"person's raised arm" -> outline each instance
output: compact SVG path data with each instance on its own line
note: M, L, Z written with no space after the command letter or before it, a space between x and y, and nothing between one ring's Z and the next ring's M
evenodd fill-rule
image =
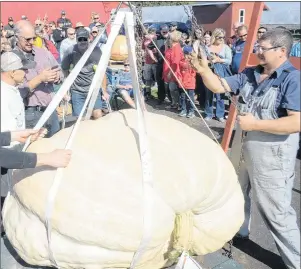
M207 58L204 52L201 51L201 58L200 58L194 53L193 53L189 56L189 60L191 65L196 71L196 72L200 74L205 85L209 90L215 93L221 93L230 92L231 90L230 86L228 84L225 79L221 78L220 78L212 72L212 71L209 67Z

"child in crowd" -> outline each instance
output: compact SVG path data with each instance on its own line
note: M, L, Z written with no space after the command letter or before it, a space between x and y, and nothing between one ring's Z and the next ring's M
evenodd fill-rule
M194 51L193 50L192 46L184 46L183 50L184 56L181 60L179 65L180 69L181 77L181 82L183 86L186 90L190 98L190 100L183 90L182 89L181 96L181 107L182 109L179 115L179 116L184 117L191 118L195 117L194 110L194 108L191 102L191 101L194 102L194 95L196 84L196 72L191 66L187 58L189 54L190 54Z
M133 108L135 108L135 104L132 98L134 97L132 82L130 70L130 67L128 59L127 59L123 62L124 66L124 70L120 71L116 84L116 92L121 95L121 96L125 101L127 103Z

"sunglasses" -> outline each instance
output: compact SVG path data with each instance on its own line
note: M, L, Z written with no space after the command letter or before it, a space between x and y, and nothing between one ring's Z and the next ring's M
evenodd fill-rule
M129 64L124 64L125 67L129 66Z
M168 34L168 32L164 32L166 31L162 32L162 34Z
M92 31L92 33L97 33L95 34L99 33L96 31Z
M241 38L247 36L247 34L244 35L238 37L240 37Z
M99 19L99 17L94 17L94 20Z
M26 42L35 41L36 41L36 37L26 38L22 36L21 36Z
M263 34L267 31L259 31L256 33Z
M78 38L78 41L81 42L87 42L89 40L86 38Z

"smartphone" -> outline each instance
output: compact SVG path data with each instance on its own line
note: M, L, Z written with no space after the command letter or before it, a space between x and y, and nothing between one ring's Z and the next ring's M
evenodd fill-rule
M57 65L52 67L51 66L51 70L53 70L59 68L59 66Z

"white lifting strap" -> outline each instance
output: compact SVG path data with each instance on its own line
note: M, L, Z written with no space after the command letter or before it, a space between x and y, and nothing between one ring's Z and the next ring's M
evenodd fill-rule
M75 79L88 59L94 49L98 43L99 40L106 29L107 25L111 22L111 18L106 24L103 30L93 42L85 53L81 58L74 68L70 74L66 79L60 89L54 97L52 101L49 105L40 119L34 129L40 129L45 123L50 116L59 104L64 96L67 92ZM49 191L46 204L45 215L45 223L47 235L49 258L53 266L59 269L59 267L52 249L51 233L52 229L51 219L55 200L61 181L63 174L63 168L58 168L53 183ZM73 128L69 138L65 147L65 149L70 149L75 135L78 129L81 120L97 83L98 83L101 70L101 68L97 68L90 87L88 94L81 112ZM23 149L24 152L30 144L30 139L28 139ZM102 56L99 62L103 61ZM98 66L102 66L99 63Z
M52 245L51 234L52 230L51 219L56 196L58 192L62 178L63 174L63 168L59 168L56 173L54 181L52 185L48 194L46 206L46 212L45 221L47 233L48 247L49 257L53 265L59 268L52 250ZM108 58L105 52L99 61L96 71L94 76L86 99L84 105L67 142L65 149L70 149L76 133L83 117L89 102L93 94L93 92L98 90L97 84L99 83L99 79L102 75L103 71L108 64ZM112 27L110 35L108 41L107 45L113 44L113 40L114 41L118 33L118 26L114 27L116 28ZM117 15L115 20L115 24L118 23L120 27L124 18L124 14ZM75 69L81 68L80 66L76 65Z
M149 148L146 125L145 121L143 97L142 97L138 80L138 74L136 62L135 46L134 29L134 21L132 12L127 12L125 20L125 26L127 41L127 45L129 49L129 60L131 68L131 75L134 92L134 95L137 112L138 123L139 145L141 162L142 172L142 180L143 202L143 233L141 241L138 249L135 253L132 261L130 267L132 269L136 266L138 262L141 258L145 251L147 246L149 243L152 235L153 221L153 181L151 163L151 156Z

